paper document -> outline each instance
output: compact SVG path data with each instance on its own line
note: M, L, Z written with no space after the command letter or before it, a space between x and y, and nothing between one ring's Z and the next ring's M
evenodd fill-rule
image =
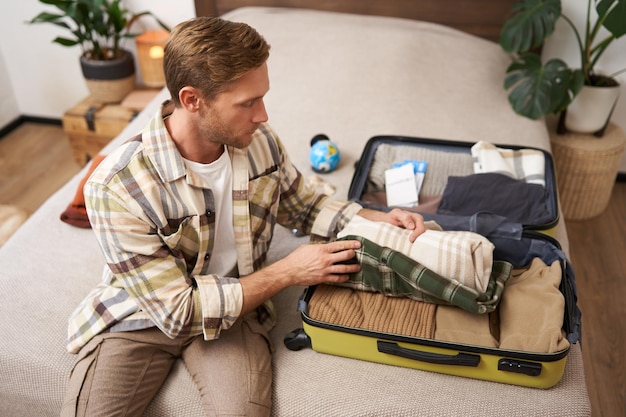
M416 184L416 179L413 166L412 164L406 164L398 167L389 169L385 171L385 185L387 201L387 206L400 206L409 207L418 203L418 194Z

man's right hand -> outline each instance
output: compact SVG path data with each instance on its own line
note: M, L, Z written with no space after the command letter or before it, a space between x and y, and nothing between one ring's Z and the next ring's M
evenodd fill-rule
M360 242L355 240L341 240L324 244L309 244L300 246L286 257L252 274L239 278L243 291L243 302L242 315L250 311L285 288L293 285L308 286L328 282L346 282L349 278L349 274L360 271L360 265L356 262L347 262L355 258L355 250L360 248Z
M307 286L327 282L343 282L348 280L350 274L360 271L360 264L347 262L355 258L355 249L360 248L360 242L355 240L345 240L322 244L313 244L300 246L285 258L278 262L282 268L286 268L284 273L290 276L294 281L293 285L302 285Z

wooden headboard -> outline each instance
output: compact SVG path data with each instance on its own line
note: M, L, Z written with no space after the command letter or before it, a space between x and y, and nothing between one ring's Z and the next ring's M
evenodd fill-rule
M500 29L512 7L517 0L195 0L196 16L218 16L236 8L248 6L264 6L298 8L383 16L400 17L437 23L448 26L497 42L499 37Z

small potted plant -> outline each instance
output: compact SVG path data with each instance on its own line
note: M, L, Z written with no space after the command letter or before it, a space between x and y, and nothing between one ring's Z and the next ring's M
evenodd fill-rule
M618 97L620 86L615 77L626 68L610 74L596 73L596 65L613 41L626 34L626 0L588 0L585 29L582 35L571 20L561 12L561 0L520 0L513 8L501 31L500 44L503 49L514 56L514 60L507 69L504 86L509 92L509 100L515 112L531 119L536 119L551 113L561 113L559 128L561 132L569 130L602 135ZM559 17L563 19L572 29L580 54L580 68L570 68L562 59L554 58L542 63L540 50L546 38L552 34ZM600 113L596 121L581 120L592 113ZM583 101L589 98L593 101L590 107ZM597 98L596 94L604 99L605 105ZM603 27L609 35L601 35Z
M130 32L131 25L141 17L147 15L154 17L158 24L165 29L170 30L166 25L147 11L134 13L123 7L120 0L38 0L44 4L58 8L58 13L45 11L40 13L27 23L49 23L67 30L69 36L55 38L52 42L69 47L78 46L83 50L80 58L81 68L91 95L95 100L107 103L121 101L135 86L135 69L133 53L121 47L121 39L131 38L137 35Z

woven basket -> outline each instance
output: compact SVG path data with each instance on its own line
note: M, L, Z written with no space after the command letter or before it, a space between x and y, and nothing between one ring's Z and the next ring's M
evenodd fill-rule
M91 97L96 101L104 103L120 103L135 87L136 76L133 75L128 77L115 80L101 80L85 79Z
M80 61L82 72L91 96L94 100L105 104L121 102L125 96L131 92L135 87L135 72L134 57L131 52L123 50L123 54L116 58L108 60L94 60L87 58L86 53L80 57Z
M620 162L626 146L626 137L623 131L612 122L607 128L604 136L600 138L585 134L570 133L563 135L552 135L551 140L553 156L555 161L559 195L564 217L570 220L583 220L598 216L605 210L609 202Z

